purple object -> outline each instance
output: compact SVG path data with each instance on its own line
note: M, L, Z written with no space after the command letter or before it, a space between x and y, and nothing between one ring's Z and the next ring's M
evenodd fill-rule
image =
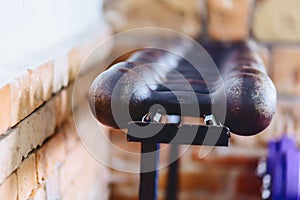
M300 151L296 147L294 140L285 136L278 141L274 142L270 142L268 147L269 151L269 154L267 158L267 174L269 174L271 178L271 187L270 185L271 193L271 200L300 200L300 186L299 182L300 182L299 176L300 170Z

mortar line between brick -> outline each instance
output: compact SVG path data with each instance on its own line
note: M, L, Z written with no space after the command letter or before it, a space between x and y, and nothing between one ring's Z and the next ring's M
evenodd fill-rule
M16 124L5 131L4 133L0 134L0 141L7 137L8 136L9 136L11 131L15 128L22 122L28 118L44 106L45 106L46 103L54 99L55 97L55 96L59 95L62 91L63 90L68 88L72 86L73 82L70 82L66 87L62 87L57 93L53 94L52 95L48 100L43 102L40 106L34 109L31 113L21 120Z
M255 39L252 29L254 22L254 15L256 7L256 0L252 0L249 4L250 4L251 10L248 17L248 35L249 33L248 37L252 39L253 38Z
M32 149L32 150L27 153L27 155L22 156L22 159L19 164L16 168L16 169L11 172L8 176L6 176L2 183L1 182L0 187L8 178L10 176L15 173L17 177L17 171L22 163L24 162L24 160L28 158L31 154L35 153L44 145L48 142L54 137L58 134L59 134L59 130L61 129L65 126L67 122L69 117L72 116L70 112L69 115L62 121L61 125L58 129L57 127L55 128L53 133L52 133L46 138L45 139L40 145L37 145L37 147ZM36 168L37 166L37 158L35 154L36 164ZM55 96L54 94L53 98ZM37 176L38 178L38 173Z

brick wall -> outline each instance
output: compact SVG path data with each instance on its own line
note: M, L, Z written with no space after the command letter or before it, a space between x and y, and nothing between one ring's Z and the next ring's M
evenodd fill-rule
M192 147L180 158L180 178L179 199L206 199L210 200L226 199L230 200L237 199L260 199L260 180L256 175L256 166L260 157L264 156L267 152L266 145L268 141L276 139L285 133L300 142L299 129L300 116L298 110L300 103L299 93L300 77L300 17L299 13L300 5L299 0L208 0L181 2L182 5L163 0L154 2L142 1L132 9L129 0L122 3L122 10L116 2L107 1L107 12L115 12L126 19L127 14L131 13L130 18L146 18L145 13L134 11L147 9L149 13L158 6L152 4L162 4L159 16L150 16L141 24L137 21L132 20L127 22L126 26L115 23L114 19L107 16L112 22L113 26L117 32L133 27L152 26L154 20L159 20L158 26L172 28L193 36L197 32L185 30L193 30L192 23L181 24L185 20L169 20L171 14L176 19L178 12L183 18L186 16L183 11L194 13L197 7L197 15L193 15L192 22L196 23L203 40L207 39L225 41L247 40L251 39L257 42L259 46L259 51L265 63L269 75L275 84L278 92L278 100L277 113L271 125L259 135L248 137L243 137L232 135L230 148L214 148L205 158L200 158L199 153L200 147ZM112 170L112 199L137 199L139 174L133 174ZM114 144L129 152L139 152L140 145L132 143L127 143L123 132L112 130L111 137ZM124 165L139 165L139 159L129 157L128 153L112 152L112 155L116 161ZM165 168L160 171L159 184L159 199L163 199L165 193L167 173ZM168 152L162 152L161 162L166 162L168 158Z
M300 116L297 111L300 105L300 27L299 4L298 0L200 0L178 1L165 0L155 1L144 0L138 1L127 0L128 1L106 1L106 16L116 32L130 28L145 26L160 26L174 29L194 37L199 34L205 39L228 41L254 39L259 45L259 50L271 77L278 89L278 113L269 128L257 136L243 137L232 135L230 148L214 148L207 156L201 157L208 149L197 147L190 147L180 159L180 172L179 199L210 199L247 200L260 198L260 181L254 173L259 157L266 155L266 142L278 138L283 134L288 134L300 141L298 132ZM12 68L3 74L1 70L0 97L0 199L16 200L33 199L107 199L111 190L110 199L137 199L139 176L134 174L106 168L89 155L78 137L70 107L75 78L82 60L100 39L72 48L40 64ZM128 152L139 152L140 145L126 142L125 134L119 130L111 130L110 136L113 143L126 151L122 152L111 149L107 141L99 139L95 142L100 154L110 158L111 163L121 166L126 165L135 168L139 166L139 157L130 157ZM85 118L87 110L85 106L87 90L78 95L76 109L84 115L77 126L84 129L91 126ZM159 199L164 199L167 176L167 169L160 169L159 188ZM88 88L88 84L97 73L92 71L81 77L82 88ZM163 164L168 161L168 144L160 157ZM100 41L107 34L105 30L101 30ZM49 55L49 51L41 53Z
M77 127L90 127L87 121L78 119L75 126L74 115L81 112L83 120L90 110L80 104L87 99L88 86L82 84L81 95L76 95L77 101L72 101L75 80L86 80L91 73L96 75L100 72L88 71L82 71L79 75L80 66L91 50L100 42L108 36L107 28L100 27L97 29L89 30L76 46L69 49L65 41L41 53L49 56L54 54L48 53L57 51L61 53L52 57L49 61L42 60L42 64L35 64L41 61L33 58L35 65L21 68L7 68L7 74L0 82L0 192L0 200L57 200L108 199L109 191L110 174L108 168L96 161L87 150L78 135ZM97 145L104 147L97 150L103 156L108 156L109 150L106 140L96 140ZM100 64L98 59L90 59L89 64ZM60 51L63 47L65 51ZM101 55L105 55L104 50Z

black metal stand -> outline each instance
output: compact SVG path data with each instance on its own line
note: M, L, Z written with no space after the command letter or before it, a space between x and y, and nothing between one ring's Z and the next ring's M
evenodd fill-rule
M181 144L200 145L219 146L228 146L230 136L230 132L228 128L223 126L206 125L189 125L168 123L148 122L141 122L129 122L128 127L127 140L131 142L141 142L141 170L140 179L139 200L157 200L158 167L159 159L159 143L171 143L170 159L174 160L174 157L177 158L178 152L178 145ZM176 200L177 196L178 178L178 160L174 161L169 167L169 172L167 194L167 200ZM143 131L142 137L136 134L141 131L141 127ZM194 133L196 134L189 134Z
M140 180L139 195L139 199L142 200L155 200L157 199L157 195L158 173L158 169L157 171L159 160L159 144L153 143L141 143L141 165Z
M166 199L169 200L177 200L177 194L179 179L178 175L179 169L179 160L178 156L179 152L179 145L175 144L171 144L170 149L170 159L171 163L168 170L169 170L167 186L167 195Z

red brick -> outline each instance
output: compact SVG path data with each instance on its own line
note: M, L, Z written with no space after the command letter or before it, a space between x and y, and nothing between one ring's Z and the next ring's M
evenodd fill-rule
M18 187L18 200L27 200L37 186L37 174L36 163L35 154L31 154L29 157L24 160L17 171Z
M60 173L60 182L62 199L96 199L100 199L101 196L104 200L108 194L108 189L107 189L109 178L110 177L107 168L101 165L95 160L91 156L85 149L81 144L78 144L67 156L61 168Z
M227 196L223 195L222 196L217 193L206 193L194 191L194 192L189 191L187 192L179 192L178 195L178 199L181 200L220 200L218 199L227 200L232 200L230 199L225 197Z
M235 194L242 195L255 196L258 200L260 196L261 181L259 177L253 172L254 173L241 174L236 178L235 189Z
M135 194L133 194L129 196L125 194L114 192L113 192L110 197L110 200L138 200L138 194L133 195Z
M112 173L111 180L111 184L113 184L117 186L115 187L131 186L136 187L139 183L139 174L137 173L131 173L123 172L115 170L112 170L111 173Z
M84 166L83 159L84 159L83 154L81 148L83 147L79 147L79 143L76 148L74 148L72 152L70 152L66 158L64 163L61 167L61 178L60 176L61 190L62 194L66 193L69 189L73 187L74 183L80 174L84 171L86 172L86 170L84 170ZM75 189L74 193L77 192Z
M195 191L205 191L213 193L220 192L222 192L225 188L226 190L226 185L228 181L228 174L218 172L214 171L209 171L205 172L196 173L188 172L184 172L180 173L179 177L180 183L179 181L179 186L180 190Z
M246 155L247 154L250 156L256 155L255 156L261 155L260 153L262 149L260 148L258 148L259 140L259 134L253 136L249 136L245 138L244 136L240 136L238 135L232 134L230 140L230 147L234 146L236 150L238 148L240 149L237 151L236 152L240 154ZM255 149L255 151L251 151L254 147ZM233 148L228 148L231 149Z
M80 70L80 74L77 77L73 86L72 97L73 95L72 103L73 108L75 108L79 107L79 109L82 109L82 105L83 106L87 105L88 107L89 113L90 111L90 109L87 103L89 89L93 81L99 73L103 72L103 68L101 71L101 67L97 67L86 69L85 66L82 66ZM99 66L97 65L101 66L101 63L97 63L96 65Z
M67 152L71 152L74 147L80 143L80 139L77 133L75 125L73 118L68 118L66 122L61 128L64 135Z
M281 94L296 95L300 95L300 48L298 47L280 46L272 48L272 52L273 80L280 95Z
M138 192L138 186L134 187L122 186L124 187L120 187L116 188L112 187L112 191L110 196L110 200L137 200L139 199ZM160 200L165 200L164 193L160 190L159 189L157 199Z
M44 101L49 100L52 94L52 63L49 62L33 69L29 69L19 72L18 76L5 85L1 85L0 92L0 107L1 111L0 116L0 134L4 132L7 129L15 125L23 119L29 115L36 109L42 105Z
M45 181L45 186L47 199L61 199L61 192L60 173L60 169L58 166L55 172L54 170L51 174L49 174Z
M12 90L11 91L11 99L12 103L11 114L11 121L12 125L14 125L26 117L30 114L37 108L42 105L43 101L49 100L52 94L53 63L49 62L42 65L36 68L32 69L27 69L27 71L20 76L16 78L14 82L11 83Z
M17 177L15 173L14 173L8 177L2 185L0 185L0 199L15 200L17 200L18 193L17 182Z
M59 92L61 89L67 86L68 86L69 80L69 69L68 58L65 54L64 56L61 56L54 61L53 72L53 88L52 92L55 93Z
M270 76L272 73L272 69L270 65L271 59L270 55L270 51L267 47L263 45L259 45L258 48L258 53L259 55L262 59L265 66L267 70L268 75Z
M29 153L43 143L45 139L54 133L55 120L54 101L49 101L43 106L37 110L31 115L18 124L17 126L7 132L7 136L3 137L0 141L0 167L0 183L15 170L17 169L22 161L22 159L27 157Z
M256 38L261 41L266 42L300 42L300 29L299 25L300 21L299 12L299 0L291 0L287 1L283 0L261 0L256 2L256 6L253 18L253 33Z
M140 143L136 142L129 142L127 141L127 137L126 133L113 131L113 132L110 133L110 140L113 144L114 145L118 148L119 148L124 151L135 153L140 153Z
M208 31L209 35L212 39L219 40L244 40L248 37L249 29L249 15L252 8L252 0L226 0L222 1L218 0L207 0L208 8Z
M2 134L10 127L11 123L11 98L10 100L11 92L10 85L7 85L0 89L0 108L1 112L0 117L0 135Z
M29 198L31 200L39 200L54 199L48 196L46 196L46 192L44 186L42 185L38 185L32 192Z
M81 62L79 49L77 48L73 48L68 54L69 71L69 81L72 82L74 81L77 76L77 72L78 73Z
M251 195L253 196L245 195L234 195L229 198L227 199L230 200L242 200L240 199L245 200L256 200L261 199L261 197L255 196Z
M65 138L62 132L58 132L60 133L57 133L44 144L41 149L40 148L36 154L37 156L37 165L38 179L40 183L44 182L47 178L49 176L59 169L59 168L65 160L66 154Z
M115 13L116 17L108 16L108 19L111 23L116 32L119 32L135 28L148 27L158 27L167 28L178 31L193 37L197 36L201 30L201 15L199 7L201 6L199 3L204 1L189 0L181 1L166 0L160 1L142 0L138 1L132 0L128 0L121 3L117 2L110 2L106 4L106 12L111 12ZM117 19L127 19L123 22Z
M58 94L54 96L55 105L56 115L56 126L57 128L63 124L63 122L65 122L70 115L71 113L72 108L71 107L72 103L71 100L72 98L71 93L73 88L71 87L67 87L69 88L64 89Z
M193 161L206 164L207 165L212 166L233 167L241 166L245 166L248 168L255 168L257 165L258 161L260 157L251 155L251 154L247 156L246 152L251 150L250 148L245 150L245 154L238 151L242 148L236 148L232 150L227 150L227 152L222 154L215 152L215 151L210 154L201 160L198 156L198 152L199 152L196 148L193 152ZM222 149L219 150L222 151Z
M50 99L52 95L52 91L53 75L54 67L52 62L49 62L42 65L35 70L36 75L38 76L41 81L42 82L38 83L33 82L32 84L37 84L37 85L41 83L42 97L43 101L46 101Z

